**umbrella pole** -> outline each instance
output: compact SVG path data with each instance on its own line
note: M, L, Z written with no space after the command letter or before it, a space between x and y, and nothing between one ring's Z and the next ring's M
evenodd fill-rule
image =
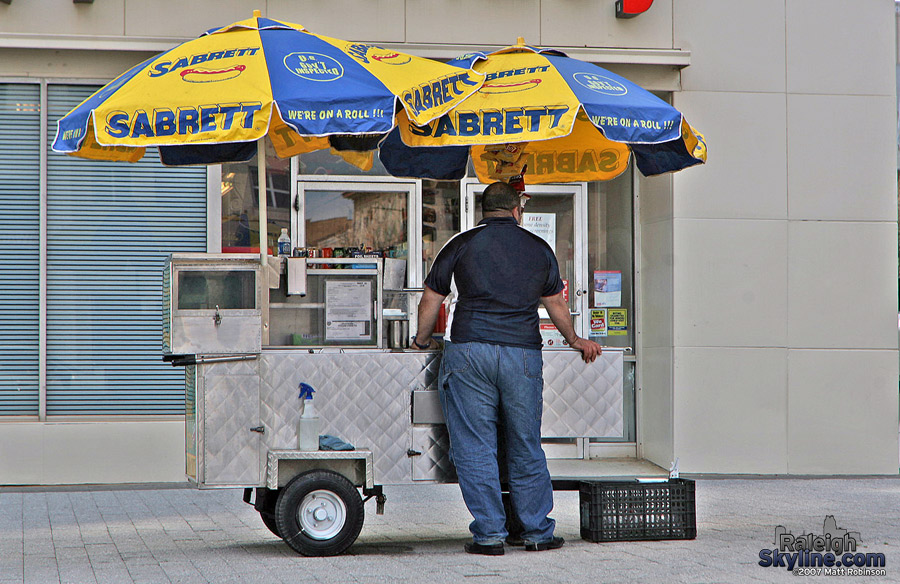
M266 160L265 137L258 139L258 178L259 218L259 231L260 261L263 266L267 266L267 191L266 168Z

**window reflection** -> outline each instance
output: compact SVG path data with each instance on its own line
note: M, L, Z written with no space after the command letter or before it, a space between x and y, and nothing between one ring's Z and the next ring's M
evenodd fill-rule
M590 337L606 346L633 347L635 342L634 335L635 316L633 298L634 231L633 226L632 172L626 172L612 181L588 183L588 271L587 278L591 316L605 317L604 327L590 325Z
M459 181L436 181L424 180L422 186L423 199L422 204L422 229L424 274L428 273L435 258L448 240L461 230L461 220L459 186Z
M370 248L375 251L383 252L386 257L403 258L408 257L408 192L335 191L325 190L307 190L305 194L305 220L306 246L318 248Z
M227 163L222 165L222 251L226 253L259 252L259 222L258 167L257 159L255 156L251 161L243 163ZM272 153L266 156L267 232L267 244L271 253L275 248L275 244L282 228L290 228L290 160L280 159Z
M234 270L232 271L179 271L178 276L178 298L177 305L180 310L216 309L255 309L256 303L255 272L245 270Z

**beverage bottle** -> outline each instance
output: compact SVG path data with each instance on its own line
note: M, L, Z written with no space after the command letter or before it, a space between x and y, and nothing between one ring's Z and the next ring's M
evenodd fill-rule
M300 388L301 412L297 427L298 443L298 449L302 451L315 451L319 450L319 419L316 413L313 401L313 394L315 391L311 386L305 383L301 383Z
M289 257L291 254L291 239L288 233L287 228L281 228L281 234L278 239L278 257Z

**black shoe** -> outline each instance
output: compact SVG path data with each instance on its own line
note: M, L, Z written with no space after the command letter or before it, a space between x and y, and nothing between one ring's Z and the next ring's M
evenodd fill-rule
M473 542L465 544L464 548L467 553L494 556L504 555L505 552L503 543L485 544L481 544Z
M539 543L529 542L525 542L525 551L541 551L557 549L562 547L565 542L564 538L555 536L551 540Z
M513 546L520 547L525 545L525 541L521 537L513 536L507 536L505 540L508 545Z

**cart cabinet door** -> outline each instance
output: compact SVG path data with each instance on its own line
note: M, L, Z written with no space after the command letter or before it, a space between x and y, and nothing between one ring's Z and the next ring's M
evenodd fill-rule
M208 266L180 266L175 271L174 289L170 296L173 306L165 311L171 320L167 348L174 354L260 353L261 347L262 313L258 280L258 265L238 267L218 265L210 261Z
M240 362L203 365L205 376L204 414L203 425L203 486L254 486L262 483L260 454L261 442L259 404L259 376L255 369L255 363Z
M456 482L456 474L455 467L449 457L449 435L444 424L431 426L413 426L411 433L411 448L409 453L412 466L412 480L419 481Z
M553 437L612 437L619 438L624 435L624 415L623 352L614 350L605 351L593 363L587 364L582 361L580 353L573 351L560 351L548 350L543 352L543 371L544 387L543 394L542 437L548 438Z

